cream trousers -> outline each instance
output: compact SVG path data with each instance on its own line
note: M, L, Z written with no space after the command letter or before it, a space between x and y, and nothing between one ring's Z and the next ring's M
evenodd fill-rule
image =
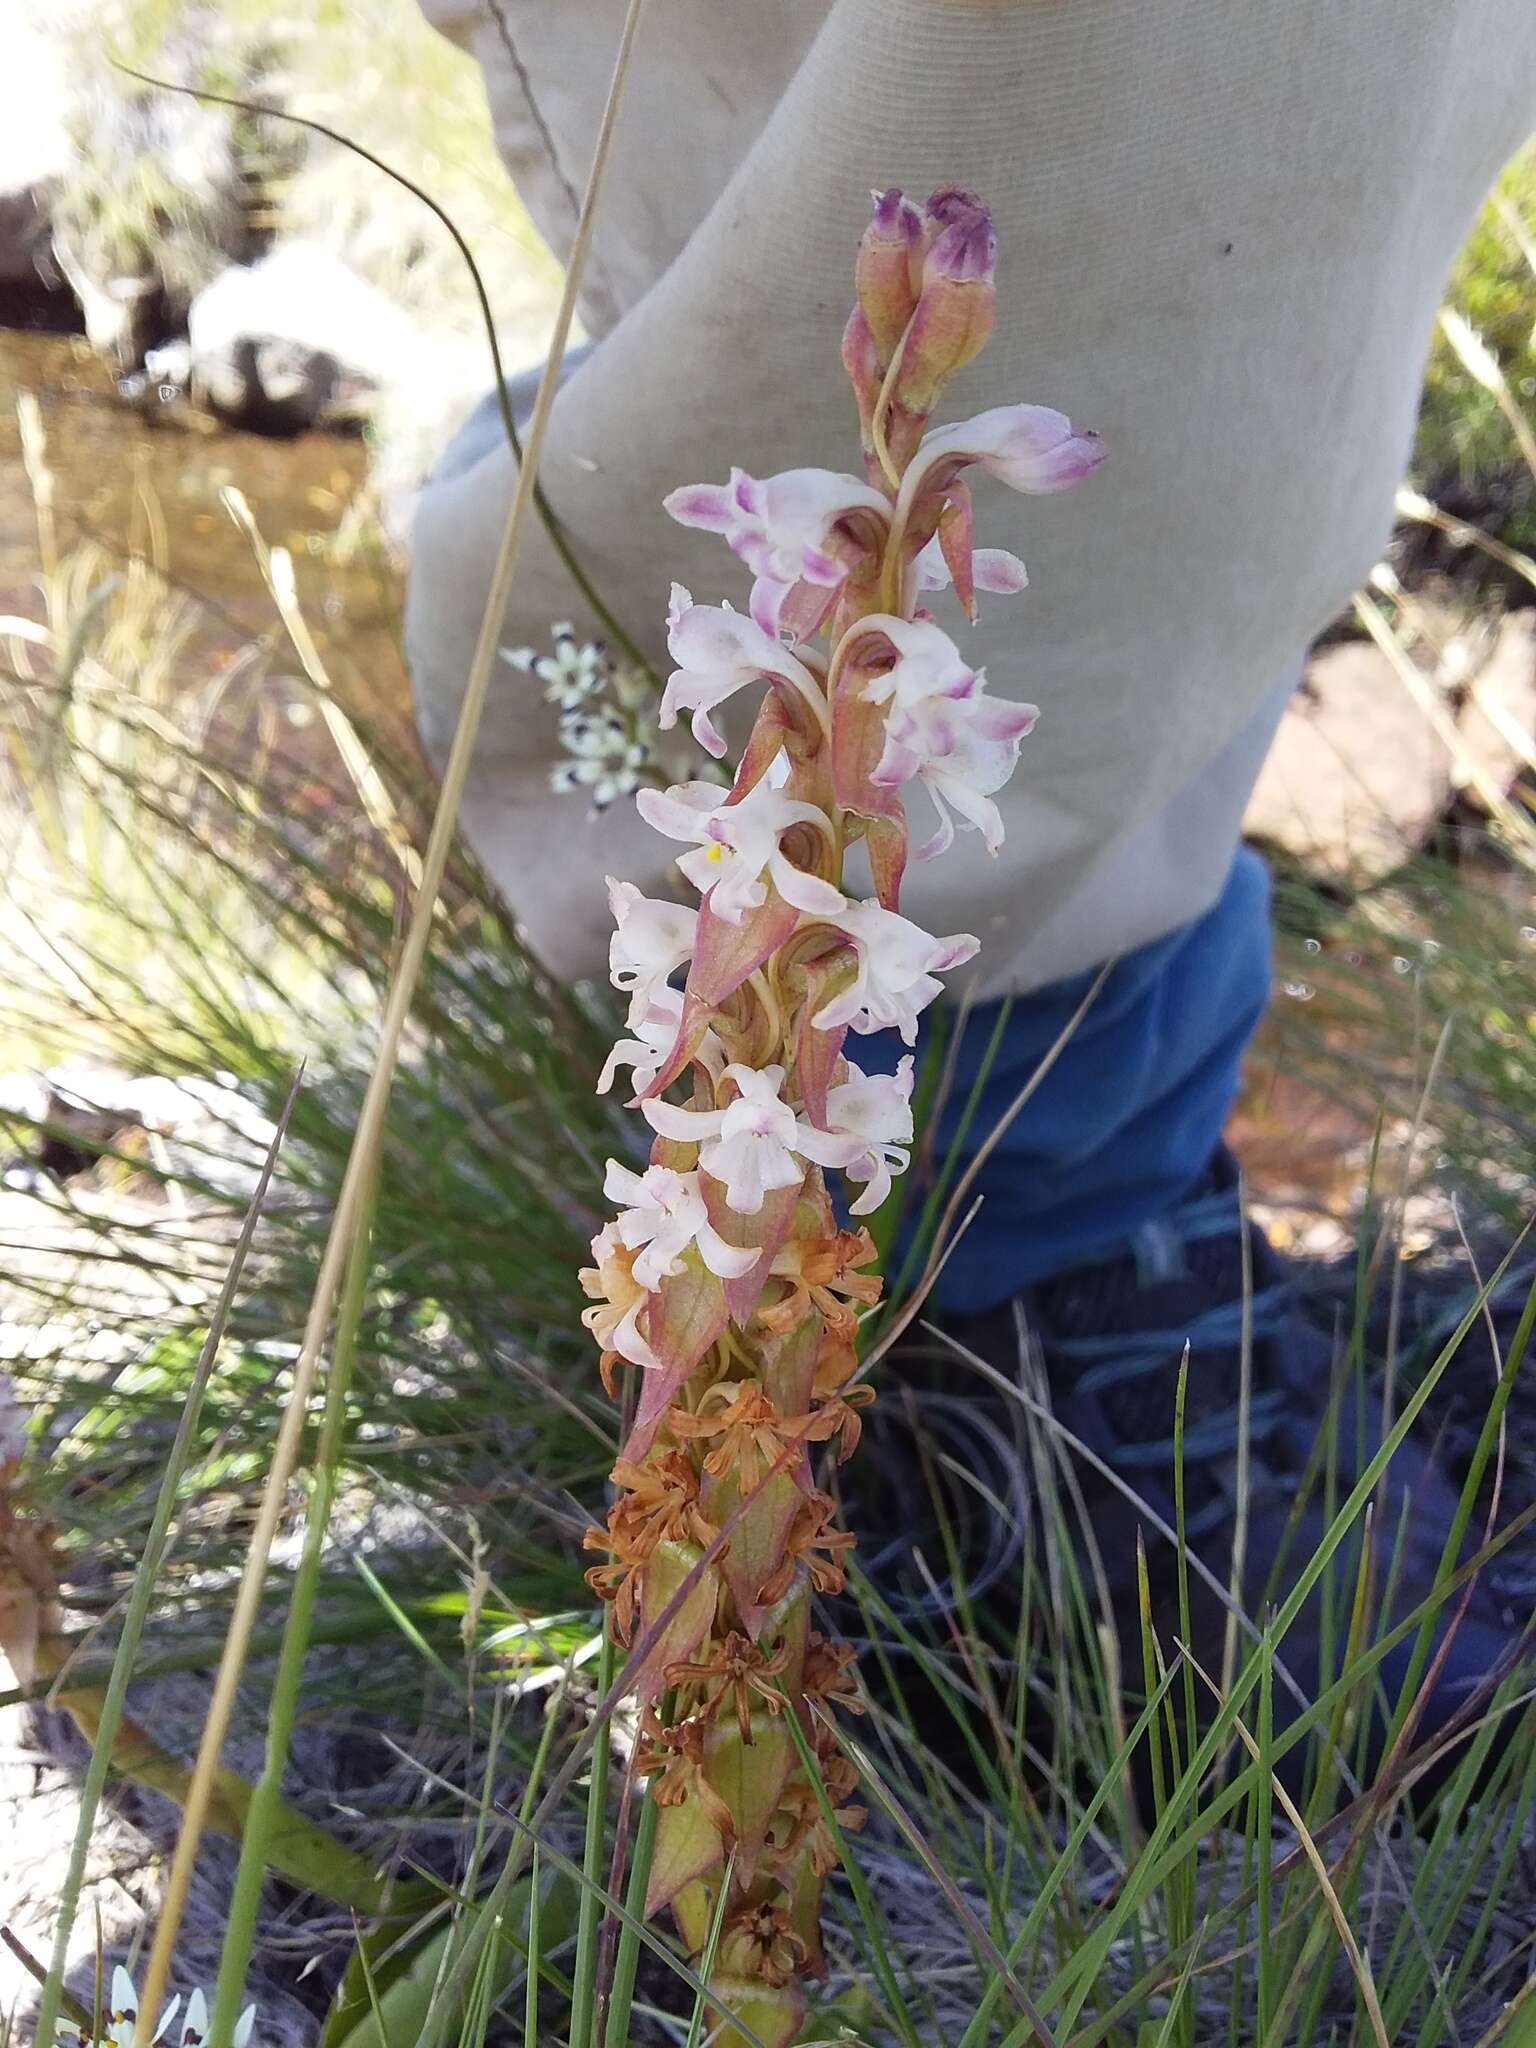
M1536 115L1536 3L1515 0L649 0L583 310L596 341L559 393L543 464L548 494L606 600L663 664L666 591L676 577L701 601L743 600L745 576L718 540L672 526L660 501L674 485L811 464L857 470L857 431L837 352L870 188L968 184L993 207L999 230L999 320L989 350L950 388L946 417L1017 399L1053 404L1106 437L1109 461L1072 494L1040 500L977 487L977 540L1023 554L1033 586L1022 599L993 601L961 643L1000 694L1034 700L1043 714L1003 801L1008 843L993 861L973 834L909 882L904 908L934 930L978 933L983 994L1029 990L1162 934L1208 907L1227 872L1247 796L1306 647L1376 560L1409 447L1424 354L1447 268L1485 191ZM666 850L621 803L597 818L547 788L557 719L529 679L507 668L495 681L463 815L471 839L547 964L565 974L600 972L608 932L604 872L665 888ZM508 167L555 248L567 246L623 7L615 0L421 0L430 19L477 55ZM439 755L449 741L514 472L504 442L473 421L422 496L414 532L406 634L424 740ZM555 618L591 624L542 532L530 531L505 628L509 641L543 643Z

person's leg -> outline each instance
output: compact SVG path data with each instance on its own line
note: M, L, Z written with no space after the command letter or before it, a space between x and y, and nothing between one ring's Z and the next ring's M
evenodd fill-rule
M983 1205L958 1240L939 1281L938 1300L961 1314L990 1309L1033 1282L1080 1264L1170 1209L1206 1171L1237 1092L1242 1056L1269 996L1271 947L1268 872L1257 854L1242 848L1215 903L1201 917L1112 964L1075 1029L1068 1028L1100 977L1087 973L1007 1002L978 1005L948 1022L960 1037L946 1057L947 1097L926 1148L926 1180L943 1170L952 1187L982 1147L989 1148L976 1188ZM888 1067L902 1049L881 1039L851 1048L865 1068ZM1009 1110L1059 1042L1052 1064L1020 1110ZM921 1207L922 1178L907 1195L909 1217Z
M1246 1483L1249 1612L1285 1591L1325 1533L1320 1497L1291 1525L1309 1466L1330 1434L1345 1487L1378 1446L1377 1403L1354 1378L1336 1398L1336 1345L1302 1310L1287 1265L1243 1215L1237 1167L1220 1138L1272 980L1268 869L1253 851L1240 849L1217 901L1200 917L1114 964L1070 1035L1062 1038L1098 977L1088 974L969 1014L948 1060L948 1096L925 1145L927 1180L943 1172L950 1187L983 1152L971 1192L982 1204L950 1253L935 1291L941 1320L957 1343L1012 1378L1026 1341L1042 1361L1057 1420L1115 1476L1084 1466L1080 1477L1129 1654L1139 1655L1137 1536L1144 1540L1159 1631L1182 1628L1174 1548L1157 1540L1148 1508L1168 1527L1176 1522L1174 1414L1184 1368L1183 1513L1187 1536L1222 1584L1228 1582L1240 1482ZM875 1423L877 1454L928 1472L935 1438L972 1477L953 1509L970 1526L972 1593L997 1586L1020 1555L1031 1486L1011 1447L1008 1407L982 1379L957 1381L953 1354L934 1373L913 1360L926 1459L904 1444L910 1409ZM1456 1507L1455 1491L1412 1440L1394 1458L1386 1494L1398 1616L1430 1594ZM1492 1583L1480 1586L1445 1645L1423 1731L1442 1725L1515 1644ZM869 1554L892 1596L920 1608L945 1604L947 1592L913 1591L906 1575L919 1515L908 1491L900 1525ZM1311 1695L1328 1681L1315 1598L1286 1639L1288 1667ZM1195 1577L1196 1654L1219 1656L1226 1613ZM1408 1667L1411 1639L1381 1667L1389 1695ZM1348 1600L1359 1538L1342 1549L1337 1599ZM860 1064L886 1064L901 1048L864 1040ZM1017 1528L975 1506L983 1494L1009 1504ZM1048 1057L1052 1064L1014 1115L1015 1100ZM920 1181L907 1205L907 1233L922 1206Z

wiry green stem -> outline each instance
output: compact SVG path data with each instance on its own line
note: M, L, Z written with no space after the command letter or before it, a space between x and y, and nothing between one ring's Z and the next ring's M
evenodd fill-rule
M111 1767L115 1738L122 1724L128 1687L153 1598L182 1479L234 1300L300 1086L302 1075L295 1077L272 1138L210 1325L165 1465L151 1525L129 1599L81 1792L76 1833L60 1894L51 1963L35 2023L37 2048L52 2048L60 2015L64 1975L97 1812Z
M254 1790L230 1904L211 2016L208 2048L225 2048L239 2017L266 1872L267 1854L277 1817L304 1672L326 1538L340 1471L357 1334L367 1291L377 1188L377 1162L360 1194L353 1245L336 1324L322 1425L316 1452L303 1542L270 1701L264 1768Z
M607 1812L610 1746L610 1721L606 1717L595 1727L591 1745L583 1856L583 1884L580 1903L568 2048L590 2048L595 2004L599 1937L602 1919L602 1883ZM605 1614L602 1650L598 1667L599 1693L606 1698L613 1684L616 1654L611 1626Z

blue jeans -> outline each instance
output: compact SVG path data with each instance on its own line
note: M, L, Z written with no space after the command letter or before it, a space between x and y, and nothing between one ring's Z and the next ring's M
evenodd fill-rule
M936 1290L940 1305L962 1314L994 1307L1036 1280L1090 1260L1188 1194L1208 1164L1237 1093L1243 1054L1266 1005L1272 976L1269 873L1259 856L1243 847L1215 904L1197 919L1120 960L1045 1079L1001 1135L963 1208L979 1193L983 1204L953 1252ZM1091 972L1002 1004L979 1005L967 1015L930 1157L940 1166L954 1154L951 1187L1064 1029L1096 978ZM849 1052L867 1071L890 1070L903 1049L890 1033L850 1042ZM955 1140L1001 1017L999 1040L958 1151ZM914 1173L907 1181L906 1227L921 1213L927 1191Z

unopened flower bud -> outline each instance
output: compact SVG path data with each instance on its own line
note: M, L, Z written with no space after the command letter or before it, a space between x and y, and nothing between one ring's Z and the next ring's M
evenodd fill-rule
M947 227L935 240L925 259L923 273L925 287L932 281L991 284L995 274L996 236L990 219L983 212L979 217Z
M902 342L893 394L894 402L907 414L928 415L946 381L978 354L990 335L995 312L995 231L988 211L968 194L949 190L930 201L929 216L935 232L923 260L921 295Z
M843 364L853 389L857 406L867 475L876 483L879 479L879 466L873 455L873 419L883 377L883 372L866 316L860 307L855 305L845 326L841 351Z
M930 196L923 210L926 242L931 243L943 229L970 222L978 218L989 219L985 205L975 193L963 186L941 187Z
M864 315L881 369L890 363L919 299L925 224L916 206L894 187L875 196L875 211L859 246L855 272L857 303Z

